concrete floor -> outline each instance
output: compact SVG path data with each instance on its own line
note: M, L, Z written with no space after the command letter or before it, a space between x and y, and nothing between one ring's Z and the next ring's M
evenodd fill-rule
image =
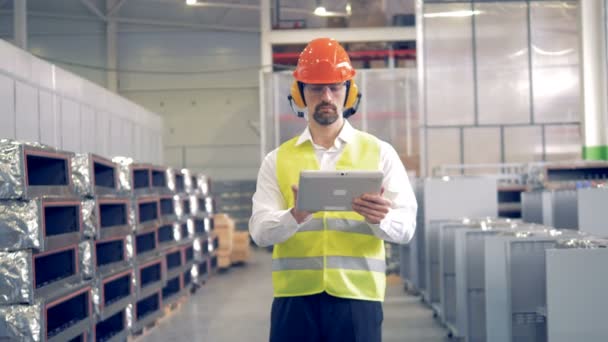
M190 341L234 342L239 341L268 341L270 309L272 300L271 267L271 254L263 250L254 250L251 262L244 266L230 268L228 272L215 276L186 301L181 307L171 314L161 319L158 325L136 340L145 342ZM403 290L402 285L388 285L384 308L383 341L388 342L404 341L419 342L428 342L447 341L445 330L441 328L433 318L431 310L422 305L419 298L407 295Z

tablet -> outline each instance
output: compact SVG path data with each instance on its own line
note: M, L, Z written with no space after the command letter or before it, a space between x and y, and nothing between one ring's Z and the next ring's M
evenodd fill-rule
M352 203L353 199L365 193L379 193L382 185L383 175L382 171L356 171L301 171L299 182L297 200L297 210L313 212L322 211L352 211Z

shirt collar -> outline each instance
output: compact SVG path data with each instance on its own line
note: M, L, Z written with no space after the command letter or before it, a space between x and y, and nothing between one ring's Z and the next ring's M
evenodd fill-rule
M344 120L344 124L336 140L339 140L344 143L350 143L353 138L355 133L355 129L351 126L348 120ZM298 139L295 146L298 146L307 141L313 143L312 138L309 127L307 126ZM334 142L334 146L336 146L336 142Z

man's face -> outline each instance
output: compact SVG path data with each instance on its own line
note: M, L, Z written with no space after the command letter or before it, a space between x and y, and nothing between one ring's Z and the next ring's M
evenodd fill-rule
M316 123L323 126L328 126L339 120L341 118L346 94L346 83L337 83L335 84L304 84L304 94L309 114Z

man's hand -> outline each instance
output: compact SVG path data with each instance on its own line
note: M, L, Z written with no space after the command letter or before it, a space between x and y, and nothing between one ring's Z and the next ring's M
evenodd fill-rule
M294 198L294 206L291 210L291 213L294 218L298 224L302 223L308 216L312 214L311 212L303 211L299 211L296 209L297 205L297 202L298 188L296 185L292 185L292 189Z
M382 189L380 194L376 193L368 193L364 194L359 197L354 199L352 205L353 210L364 217L366 221L371 224L379 224L385 217L391 207L391 202L381 196L385 189Z

